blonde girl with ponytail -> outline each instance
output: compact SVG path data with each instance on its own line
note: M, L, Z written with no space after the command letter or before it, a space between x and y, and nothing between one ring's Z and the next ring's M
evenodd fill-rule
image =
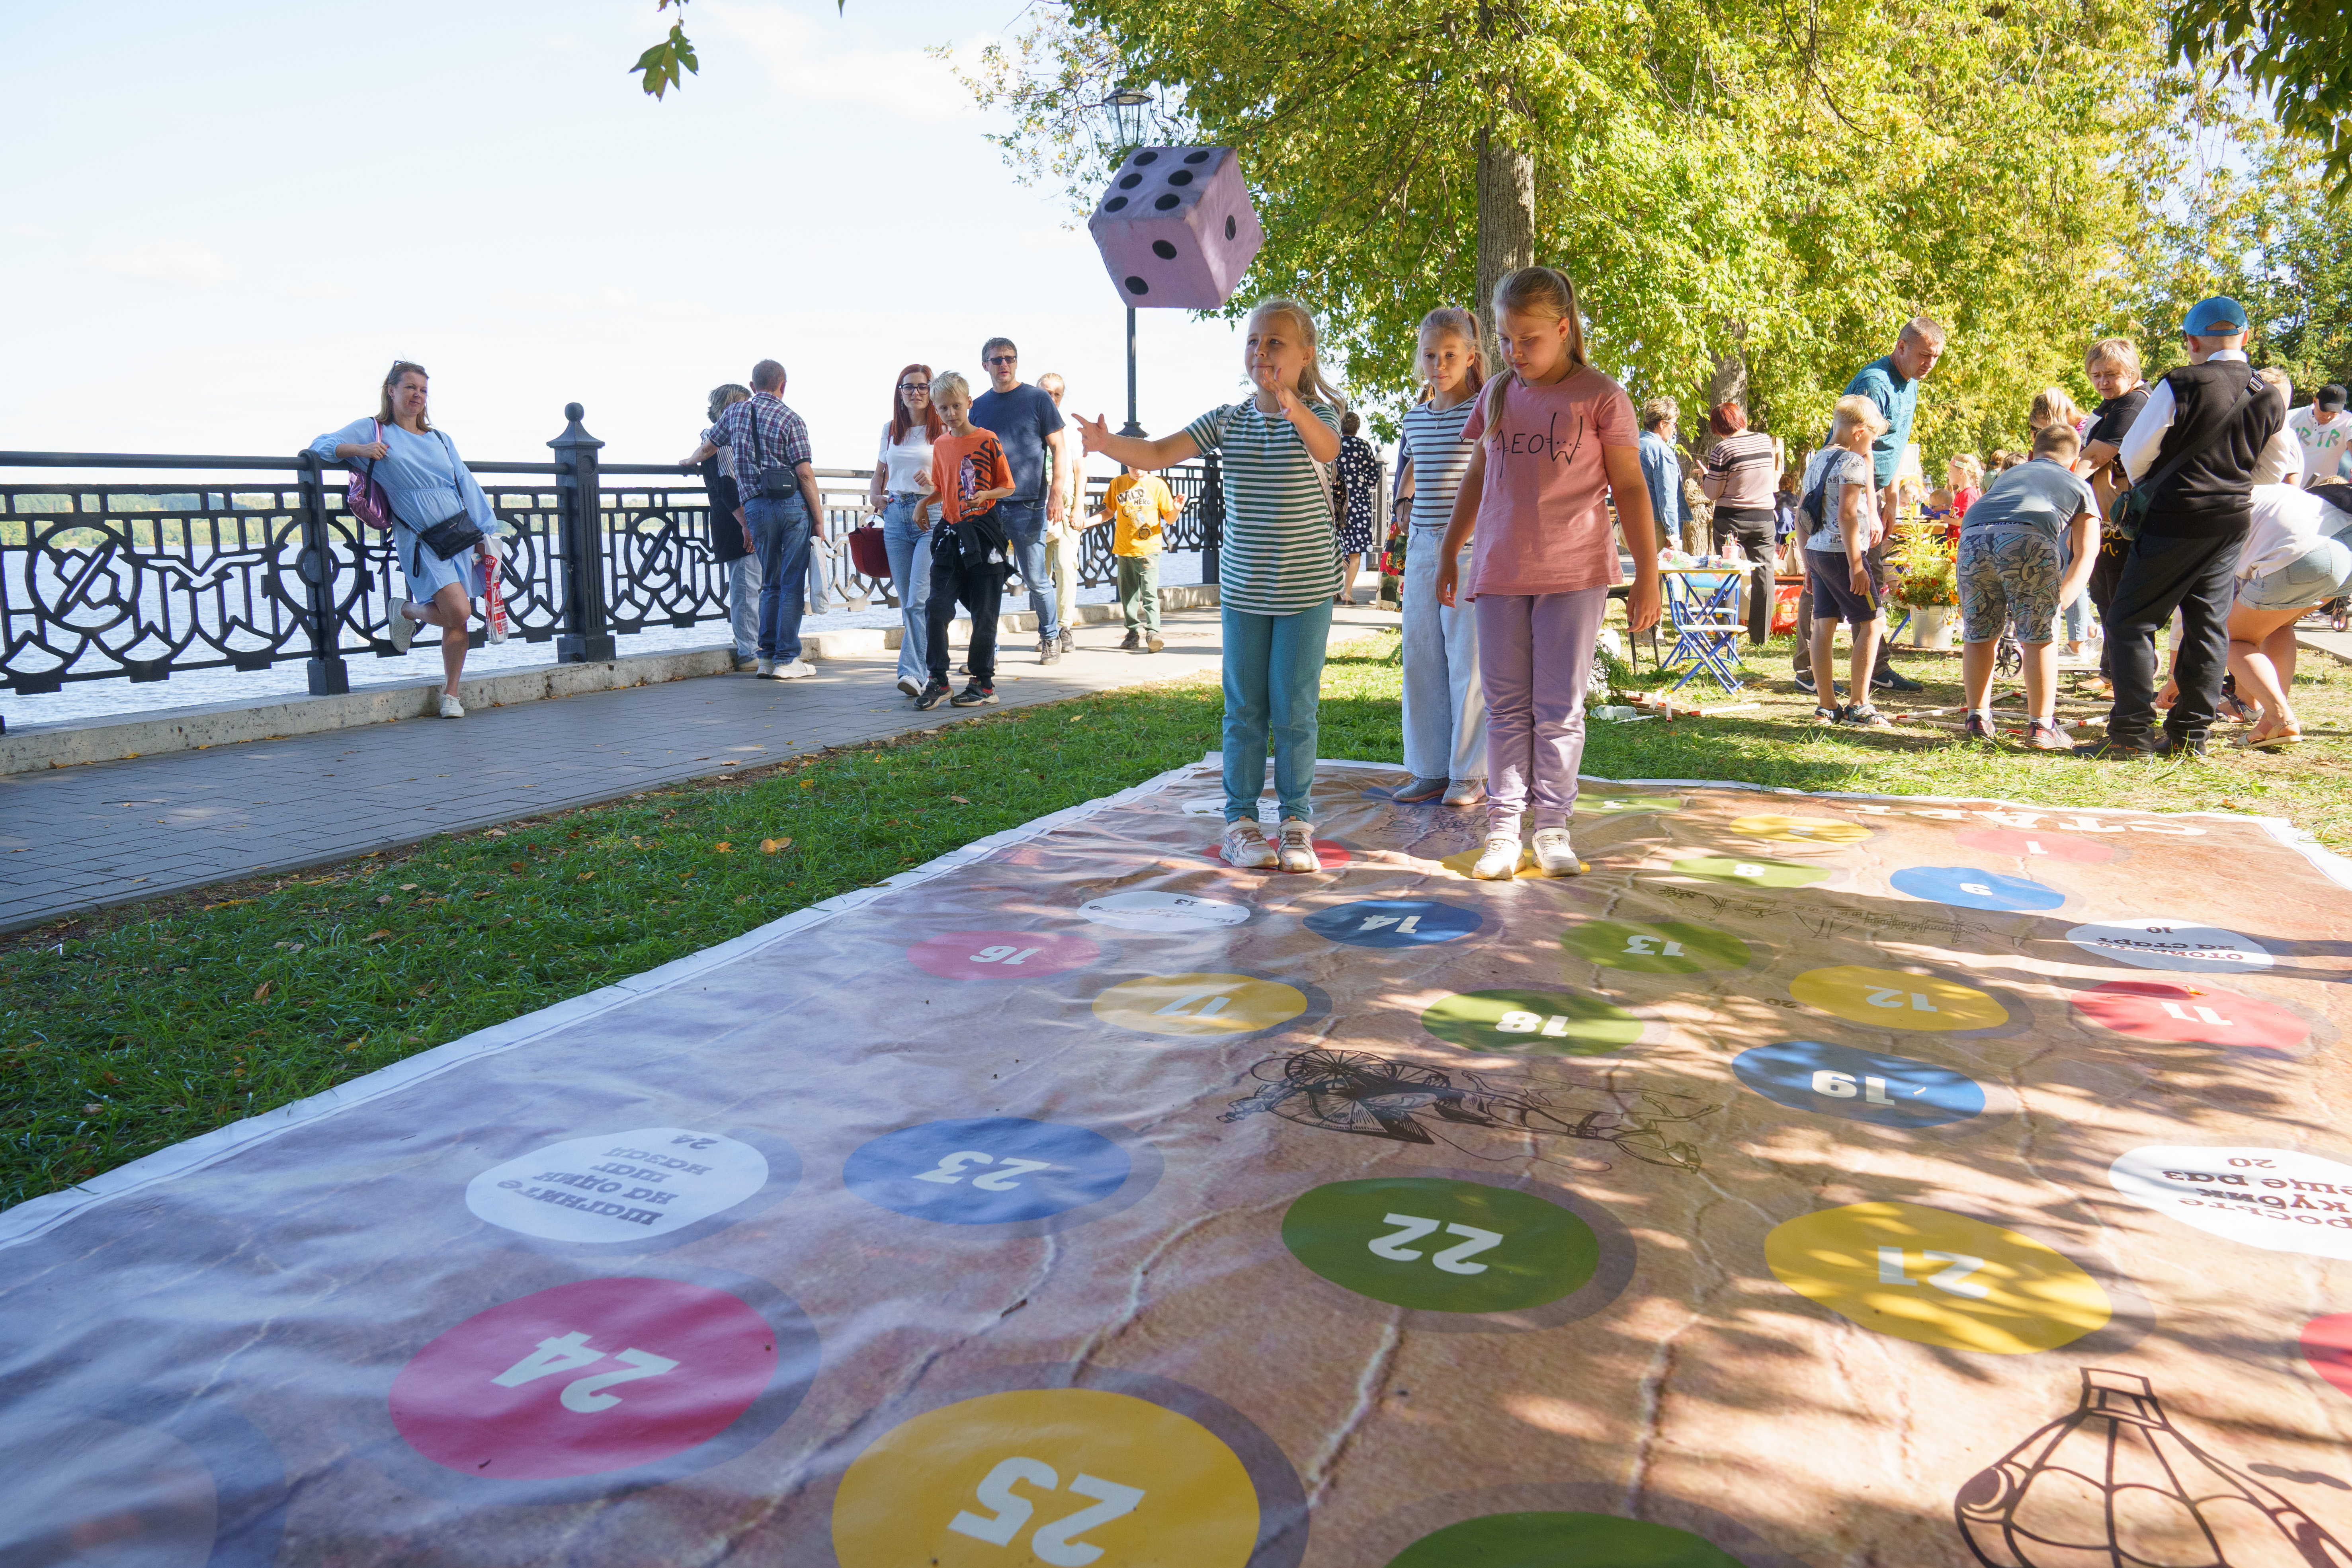
M1500 280L1492 302L1508 369L1486 383L1464 433L1475 446L1438 554L1437 599L1450 607L1461 597L1474 604L1487 725L1488 837L1471 875L1488 879L1510 879L1520 868L1522 819L1533 813L1533 863L1546 876L1570 876L1583 870L1568 834L1583 746L1585 687L1611 584L1622 580L1607 503L1612 501L1636 574L1628 602L1629 626L1637 633L1656 624L1660 609L1656 529L1639 461L1635 412L1621 385L1588 363L1575 288L1563 272L1541 266L1519 268ZM1466 570L1457 557L1464 544L1473 544Z
M1425 315L1418 332L1417 365L1423 383L1423 397L1404 415L1400 474L1410 468L1410 518L1402 591L1403 683L1402 710L1404 762L1413 776L1392 797L1413 805L1440 798L1446 806L1473 807L1486 797L1486 700L1479 674L1475 610L1440 604L1437 596L1440 549L1462 480L1477 447L1465 433L1486 378L1479 321L1469 310L1443 306Z
M1225 511L1220 567L1224 700L1223 740L1226 832L1220 852L1235 868L1307 872L1319 868L1310 833L1320 678L1340 569L1325 470L1339 458L1342 396L1323 370L1313 316L1297 300L1272 297L1252 310L1244 331L1244 369L1254 395L1208 412L1177 434L1153 439L1115 436L1103 418L1077 418L1085 447L1139 470L1160 469L1213 450L1222 455ZM1269 844L1257 822L1270 740L1280 814L1278 846Z

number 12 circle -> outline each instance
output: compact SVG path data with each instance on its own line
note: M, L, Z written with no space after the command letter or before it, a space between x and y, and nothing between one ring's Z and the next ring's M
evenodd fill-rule
M844 1165L843 1183L852 1193L879 1206L919 1218L956 1225L1005 1224L1046 1218L1102 1200L1124 1186L1132 1170L1129 1154L1117 1142L1085 1127L1003 1117L937 1121L884 1134L854 1150Z
M1797 1001L1851 1021L1895 1030L1937 1031L1969 1030L1996 1026L2008 1021L2007 1008L1986 992L1938 978L1874 967L1845 965L1810 970L1797 975L1790 984L1790 994Z

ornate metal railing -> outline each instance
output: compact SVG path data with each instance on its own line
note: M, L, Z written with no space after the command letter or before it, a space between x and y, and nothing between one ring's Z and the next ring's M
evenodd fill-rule
M55 693L69 681L161 681L178 672L214 668L257 670L303 658L314 695L348 691L350 658L393 656L387 623L400 584L389 535L363 529L342 509L343 473L311 458L0 452L0 683L20 694ZM549 463L469 463L509 534L501 584L518 636L555 644L559 662L614 658L615 636L726 620L727 570L711 550L712 508L702 482L672 466L604 464L574 404ZM898 603L890 584L855 572L847 535L873 519L866 501L871 470L816 469L826 520L811 574L853 607ZM1202 580L1213 582L1223 495L1213 458L1165 474L1184 510L1166 535L1170 552L1203 552ZM1112 578L1109 529L1090 529L1081 537L1081 582L1095 586ZM9 470L71 470L62 477L9 479ZM121 477L144 472L185 476L148 483ZM1088 496L1098 515L1101 483Z

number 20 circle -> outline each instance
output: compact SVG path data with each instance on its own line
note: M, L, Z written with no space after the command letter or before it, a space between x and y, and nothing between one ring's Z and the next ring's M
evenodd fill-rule
M905 1128L873 1139L854 1151L844 1164L843 1183L851 1192L878 1206L918 1218L955 1225L1007 1224L1047 1218L1107 1198L1127 1183L1133 1166L1126 1151L1104 1135L1076 1125L1003 1117L943 1120Z
M1081 935L993 930L950 932L908 947L906 957L918 968L940 978L962 981L1019 981L1039 978L1090 964L1101 955L1098 945Z
M1224 1442L1190 1417L1135 1396L1101 1390L1066 1388L1002 1393L964 1400L909 1419L883 1436L847 1468L836 1491L832 1518L833 1547L843 1568L1013 1568L1034 1563L1065 1568L1244 1568L1261 1533L1257 1490L1242 1461Z
M1345 1289L1393 1306L1445 1312L1479 1313L1524 1310L1559 1299L1587 1283L1599 1265L1599 1238L1583 1218L1546 1199L1520 1190L1447 1178L1383 1177L1328 1184L1302 1194L1286 1211L1281 1232L1285 1245L1307 1268Z
M1986 992L1939 978L1874 967L1847 965L1814 969L1799 973L1790 984L1790 994L1797 1001L1850 1021L1895 1030L1926 1031L1971 1030L2000 1026L2010 1016L2001 1004Z

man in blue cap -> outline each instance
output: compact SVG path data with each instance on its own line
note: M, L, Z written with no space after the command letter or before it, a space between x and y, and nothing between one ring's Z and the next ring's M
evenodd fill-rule
M2213 297L2198 302L2183 319L2183 341L2190 363L2171 371L2156 384L2120 446L2117 457L2133 486L2153 485L2106 616L2105 635L2116 644L2115 693L2104 740L2085 749L2098 756L2201 755L2222 693L2236 562L2250 526L2253 485L2284 482L2300 468L2299 450L2287 432L2285 396L2252 371L2243 349L2249 325L2243 308L2230 297ZM2156 730L2157 633L2179 610L2185 626L2176 646L2173 676L2179 694L2158 736Z

